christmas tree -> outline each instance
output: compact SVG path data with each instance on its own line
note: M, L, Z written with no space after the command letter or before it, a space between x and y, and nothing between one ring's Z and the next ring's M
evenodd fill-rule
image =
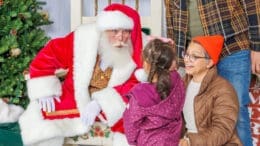
M28 101L26 90L26 81L24 76L28 71L28 67L30 62L34 57L38 51L42 48L49 39L45 34L45 32L39 27L43 25L47 25L51 23L48 18L48 13L43 11L41 6L45 4L44 2L40 2L36 0L0 0L0 98L1 98L10 103L21 105L25 108L28 103L29 99Z

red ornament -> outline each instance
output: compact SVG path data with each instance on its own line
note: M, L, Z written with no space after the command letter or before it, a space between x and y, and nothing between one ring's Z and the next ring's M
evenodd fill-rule
M2 1L4 0L0 0L0 6L2 6L4 2Z

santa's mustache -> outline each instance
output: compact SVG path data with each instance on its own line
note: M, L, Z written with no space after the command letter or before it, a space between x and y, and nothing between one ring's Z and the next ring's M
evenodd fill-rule
M117 42L112 45L114 47L128 47L128 44L123 42Z

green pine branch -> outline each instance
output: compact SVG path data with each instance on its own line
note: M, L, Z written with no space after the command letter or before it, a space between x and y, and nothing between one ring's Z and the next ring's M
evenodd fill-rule
M41 28L40 26L44 25L48 25L52 23L48 18L47 12L42 11L42 6L46 2L39 2L36 0L3 0L3 4L0 7L0 98L5 98L11 103L17 104L26 107L29 101L27 96L26 87L26 82L24 78L23 72L28 69L29 64L36 54L45 44L49 39Z

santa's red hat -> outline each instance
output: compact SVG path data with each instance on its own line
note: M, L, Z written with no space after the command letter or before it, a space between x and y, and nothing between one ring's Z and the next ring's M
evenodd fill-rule
M102 31L112 29L131 29L131 40L133 47L133 54L132 56L138 68L142 66L141 56L142 48L142 41L140 17L137 11L128 6L116 3L115 3L106 7L102 12L98 14L97 19L97 25L98 29Z
M219 57L221 53L223 46L224 41L224 37L220 35L213 35L211 36L197 36L192 39L194 41L200 44L206 51L212 60L213 60L214 64L217 64L219 60Z

